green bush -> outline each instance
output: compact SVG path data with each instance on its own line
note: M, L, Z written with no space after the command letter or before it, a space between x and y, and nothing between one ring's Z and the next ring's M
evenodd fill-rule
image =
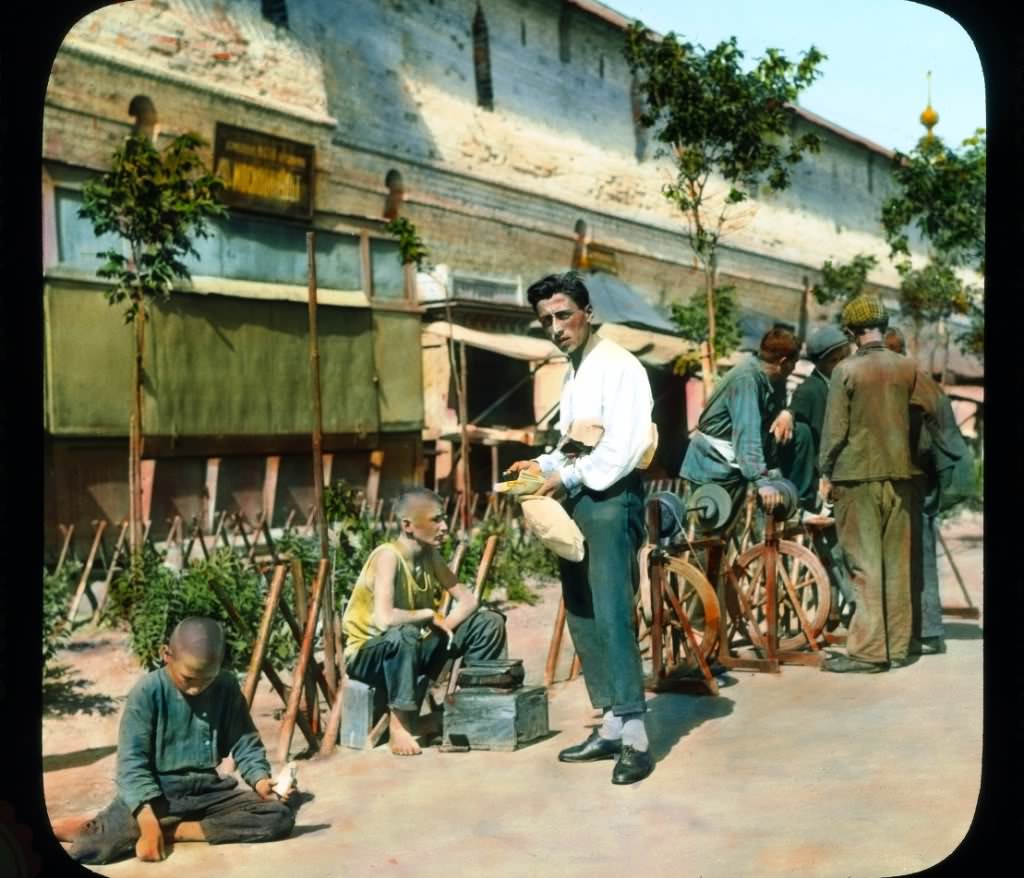
M146 669L153 669L161 664L161 649L177 623L188 616L207 616L222 623L226 637L226 666L241 672L247 668L255 635L262 617L269 585L258 571L248 566L228 548L221 548L208 559L195 562L186 570L179 572L163 565L164 555L147 544L139 564L131 565L113 581L106 617L126 620L130 628L130 644L133 654ZM294 639L279 615L267 646L267 656L275 666L291 661L297 651ZM211 586L212 581L221 586L245 623L247 631L243 633L224 607ZM287 583L282 593L282 602L294 604Z
M70 627L65 624L71 599L83 565L76 561L66 561L59 573L50 573L43 567L43 635L42 639L44 671L47 675L56 671L52 663L57 652L65 643L70 633Z

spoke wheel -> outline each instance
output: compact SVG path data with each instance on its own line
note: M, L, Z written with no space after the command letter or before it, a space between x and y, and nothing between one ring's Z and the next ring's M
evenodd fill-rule
M659 665L668 673L681 669L699 670L697 652L707 661L717 649L720 608L714 590L700 569L687 561L671 556L665 562L665 581L662 596L661 655ZM638 642L647 660L653 663L651 653L651 629L654 615L651 577L648 566L651 547L645 547L640 554L641 567L644 571L638 596ZM694 644L690 642L685 630L687 621L692 632Z
M778 634L778 649L788 651L810 646L811 642L818 643L827 623L831 604L831 589L827 573L819 560L808 548L787 540L779 540L775 569ZM736 627L740 637L760 648L765 647L767 633L765 556L769 548L761 543L740 554L726 573L733 588L728 589L730 614L743 623Z

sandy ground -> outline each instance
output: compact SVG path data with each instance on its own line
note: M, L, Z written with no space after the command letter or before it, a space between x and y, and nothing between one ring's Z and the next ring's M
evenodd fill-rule
M651 778L627 788L610 785L611 762L567 766L556 761L557 750L578 741L593 721L581 679L557 683L549 689L550 736L515 752L442 753L434 746L415 758L394 758L383 745L369 752L339 748L331 758L300 761L300 787L312 798L301 808L292 839L267 845L178 845L161 865L130 861L92 869L103 875L275 876L298 869L307 878L335 876L598 876L631 874L714 876L871 876L913 873L940 861L955 849L971 824L979 787L982 734L982 622L946 617L949 652L883 675L837 676L791 665L776 676L735 671L726 677L718 697L677 694L649 695L648 727L657 767ZM122 633L82 628L61 656L74 686L43 722L44 787L51 819L100 809L113 794L114 756L120 705L138 674ZM558 599L557 586L546 586L537 606L507 606L511 656L525 658L528 683L539 683ZM981 607L982 523L979 515L965 515L942 530L975 604ZM257 725L272 750L277 739L279 700L264 683L253 706ZM943 605L963 606L965 599L942 553ZM572 648L566 643L557 680L567 677Z

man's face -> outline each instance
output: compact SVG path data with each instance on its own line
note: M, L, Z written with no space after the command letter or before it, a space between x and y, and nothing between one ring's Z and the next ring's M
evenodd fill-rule
M438 503L424 499L413 504L409 510L407 516L402 518L402 525L405 535L417 541L421 546L439 548L448 532L448 526L442 508Z
M850 345L844 345L828 353L816 367L827 377L830 377L836 365L848 356L850 352Z
M168 674L176 688L187 696L195 696L200 694L213 683L222 668L220 662L205 662L183 651L174 652L170 646L164 646L163 651L163 657Z
M563 293L558 293L537 303L537 312L541 325L550 338L563 353L570 354L582 348L589 339L591 331L592 309L588 305L586 309L580 309L570 297Z
M764 372L772 383L776 385L786 380L793 371L795 367L796 361L796 357L789 357L774 363L762 361L762 367Z

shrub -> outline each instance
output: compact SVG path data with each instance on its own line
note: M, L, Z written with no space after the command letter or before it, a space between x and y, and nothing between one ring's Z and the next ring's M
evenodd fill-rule
M43 568L43 635L42 640L44 667L44 673L49 675L57 672L57 668L51 664L57 652L65 643L70 633L70 627L65 624L72 595L83 565L76 561L69 561L64 564L59 573L51 573Z

